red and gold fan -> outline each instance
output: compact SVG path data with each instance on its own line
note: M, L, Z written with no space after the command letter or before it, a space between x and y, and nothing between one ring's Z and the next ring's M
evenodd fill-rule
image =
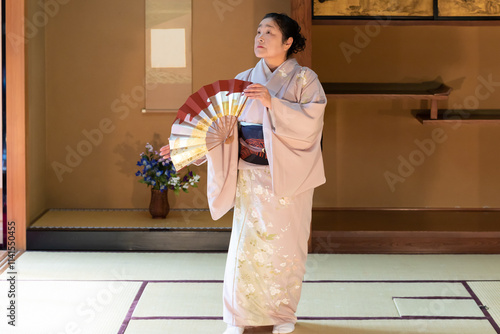
M247 98L242 92L251 82L232 79L230 80L220 80L205 86L190 96L178 112L172 127L171 135L169 139L170 156L175 168L179 170L204 157L208 151L227 140L232 140L232 130L245 105Z

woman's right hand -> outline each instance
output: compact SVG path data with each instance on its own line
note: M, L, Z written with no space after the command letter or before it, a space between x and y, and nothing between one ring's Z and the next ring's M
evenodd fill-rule
M170 149L169 145L164 145L160 150L160 155L162 156L163 160L169 160L171 159L170 154Z

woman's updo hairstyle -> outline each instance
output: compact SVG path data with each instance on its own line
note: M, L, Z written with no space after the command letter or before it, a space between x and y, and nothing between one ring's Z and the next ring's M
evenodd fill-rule
M293 42L291 46L287 52L287 59L291 55L300 52L304 50L306 45L305 44L306 39L300 32L301 28L296 21L285 14L271 13L267 13L263 19L270 18L274 20L280 29L283 35L283 43L291 37L293 38Z

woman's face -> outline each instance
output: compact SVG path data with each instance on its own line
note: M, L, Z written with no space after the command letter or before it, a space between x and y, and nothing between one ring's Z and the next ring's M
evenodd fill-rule
M259 58L263 58L267 60L279 60L283 61L287 59L286 54L292 43L293 39L291 37L283 44L283 35L280 29L276 23L272 18L267 18L261 21L257 29L257 33L255 37L254 49L255 55Z

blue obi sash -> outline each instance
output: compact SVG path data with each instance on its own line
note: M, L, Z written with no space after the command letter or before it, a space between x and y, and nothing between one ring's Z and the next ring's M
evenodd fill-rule
M247 162L260 165L268 165L267 155L265 149L263 132L262 125L257 124L239 123L239 155L241 159Z

